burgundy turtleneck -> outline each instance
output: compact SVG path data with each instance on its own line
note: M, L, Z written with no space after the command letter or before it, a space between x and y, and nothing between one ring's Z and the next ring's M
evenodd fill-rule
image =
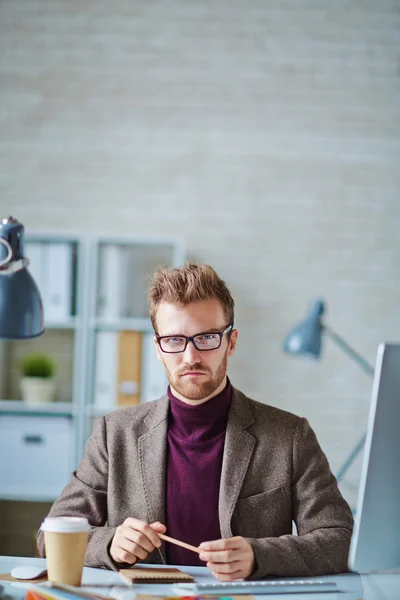
M170 403L168 437L166 497L166 517L167 535L197 546L204 541L217 539L221 537L218 512L218 502L222 461L226 427L232 392L229 380L223 391L203 404L197 405L190 405L176 398L168 387ZM167 542L166 547L167 564L182 565L205 565L195 553Z

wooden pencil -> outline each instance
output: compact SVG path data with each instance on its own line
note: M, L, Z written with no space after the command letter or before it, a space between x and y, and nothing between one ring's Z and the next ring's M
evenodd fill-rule
M158 536L163 540L179 546L194 552L198 554L202 551L198 548L186 543L176 539L160 533L158 533Z

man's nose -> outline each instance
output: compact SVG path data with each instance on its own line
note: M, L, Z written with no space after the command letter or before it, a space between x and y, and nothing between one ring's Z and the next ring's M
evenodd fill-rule
M193 341L189 341L183 354L184 361L188 364L193 364L200 361L200 353L196 348L194 345Z

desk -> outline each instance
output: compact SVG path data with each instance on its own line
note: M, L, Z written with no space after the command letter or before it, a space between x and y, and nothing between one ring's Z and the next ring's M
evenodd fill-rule
M338 586L338 593L289 594L257 596L257 600L292 600L296 599L308 600L400 600L400 573L396 574L383 574L365 575L347 574L336 576L318 577L328 581L335 581ZM109 587L98 590L101 594L119 600L134 600L135 591L146 594L163 595L175 595L171 585L156 584L135 586L135 588L126 587L118 574L112 571L85 567L82 582L87 590L90 584L99 585L109 585ZM26 564L32 564L45 567L45 559L32 558L0 557L0 573L9 573L13 567ZM6 592L14 600L23 600L26 591L32 584L0 581ZM216 581L206 567L179 567L184 571L194 576L198 582Z

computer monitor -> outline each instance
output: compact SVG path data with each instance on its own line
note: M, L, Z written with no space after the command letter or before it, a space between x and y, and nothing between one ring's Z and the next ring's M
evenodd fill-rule
M363 461L355 519L355 525L351 543L349 558L349 569L362 573L383 570L388 570L400 567L400 345L384 343L378 349Z

